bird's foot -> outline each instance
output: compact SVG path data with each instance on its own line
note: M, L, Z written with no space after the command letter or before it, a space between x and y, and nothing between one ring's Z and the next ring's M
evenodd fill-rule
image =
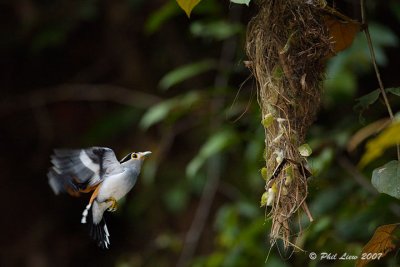
M109 198L105 200L107 201L104 202L108 202L106 203L110 202L112 203L108 209L107 210L111 212L115 212L117 210L118 206L116 199L112 197Z

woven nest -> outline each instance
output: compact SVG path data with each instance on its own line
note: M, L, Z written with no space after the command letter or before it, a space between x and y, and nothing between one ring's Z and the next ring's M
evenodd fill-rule
M267 178L264 203L267 207L268 217L272 219L272 226L269 240L273 246L279 238L283 240L285 248L293 244L291 240L297 233L293 233L293 217L301 208L312 218L308 211L305 201L307 194L307 179L306 158L299 153L299 147L304 144L307 131L314 120L320 105L320 100L322 81L324 77L324 63L327 56L332 53L332 43L329 36L328 30L324 24L323 15L317 0L261 0L259 4L259 14L252 19L248 26L246 50L250 61L249 66L257 81L258 89L258 101L262 111L262 120L265 130L265 156L266 164L263 175Z

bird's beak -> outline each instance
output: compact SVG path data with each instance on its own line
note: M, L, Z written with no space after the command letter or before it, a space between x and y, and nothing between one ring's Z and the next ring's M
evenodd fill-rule
M146 158L148 157L146 156L148 156L153 153L151 151L147 151L145 152L141 152L141 157Z

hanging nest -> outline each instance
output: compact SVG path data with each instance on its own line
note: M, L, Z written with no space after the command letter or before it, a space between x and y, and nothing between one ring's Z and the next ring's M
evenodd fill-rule
M262 205L266 205L268 212L268 217L272 219L272 226L270 236L271 245L275 245L278 239L282 239L286 249L293 244L291 240L297 233L293 233L293 217L300 209L304 210L312 222L312 218L308 210L305 200L307 196L307 178L310 174L306 167L306 157L309 153L307 145L304 145L307 131L314 120L320 105L320 99L322 83L324 76L324 63L328 55L332 53L332 42L324 22L324 18L319 5L322 1L302 0L261 0L259 4L259 14L252 19L248 26L246 50L250 60L249 67L257 80L258 90L258 101L262 111L262 123L265 129L265 155L266 165L261 171L266 180L265 192L262 198Z

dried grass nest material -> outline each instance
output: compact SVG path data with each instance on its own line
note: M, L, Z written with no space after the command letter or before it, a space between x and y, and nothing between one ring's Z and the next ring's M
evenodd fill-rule
M247 34L246 51L250 61L250 68L257 81L258 91L258 101L262 111L262 120L265 130L265 169L267 178L264 197L269 212L268 215L272 220L270 239L272 246L276 243L277 239L282 239L286 248L292 244L292 237L299 233L292 233L294 217L301 207L308 212L305 202L307 195L306 157L300 154L298 148L304 143L307 131L314 120L320 105L320 100L322 81L324 77L324 64L328 55L332 53L332 43L319 5L320 1L304 0L263 0L259 2L259 13L249 23Z

